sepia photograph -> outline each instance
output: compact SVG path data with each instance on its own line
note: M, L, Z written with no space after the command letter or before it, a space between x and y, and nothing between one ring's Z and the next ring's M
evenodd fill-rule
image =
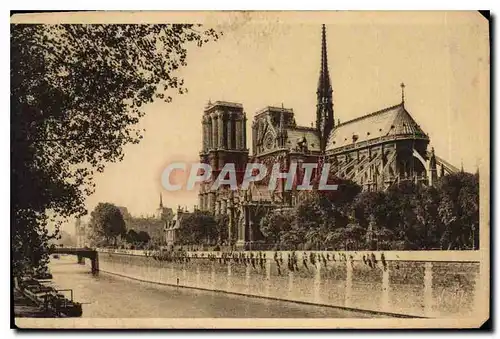
M490 317L490 14L486 11L182 11L90 12L14 13L10 19L11 327L19 329L71 329L272 328L276 329L365 328L480 328Z

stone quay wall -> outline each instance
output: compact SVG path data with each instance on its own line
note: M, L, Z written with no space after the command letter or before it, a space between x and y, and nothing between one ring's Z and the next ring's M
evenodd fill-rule
M222 252L187 252L182 260L169 261L161 260L144 251L99 249L100 271L148 282L269 298L398 315L425 317L470 317L478 307L478 293L481 289L479 251L397 251L381 252L359 251L354 252L298 251L263 252L251 251L226 253Z

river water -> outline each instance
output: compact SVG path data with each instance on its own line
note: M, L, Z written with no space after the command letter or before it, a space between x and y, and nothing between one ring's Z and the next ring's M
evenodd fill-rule
M77 265L75 256L60 256L60 259L51 259L50 268L53 275L52 285L58 289L72 289L74 300L83 303L83 318L241 318L372 318L377 316L371 314L351 311L335 308L301 304L297 303L234 295L218 292L214 292L146 283L119 277L101 272L98 276L93 276L87 265Z

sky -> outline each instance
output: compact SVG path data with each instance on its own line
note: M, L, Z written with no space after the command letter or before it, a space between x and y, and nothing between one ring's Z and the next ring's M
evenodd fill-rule
M129 145L124 148L125 157L122 162L109 164L103 173L96 176L96 192L85 201L89 212L101 201L127 207L132 215L152 215L158 206L160 193L164 205L175 209L179 205L190 208L197 203L197 192L167 192L161 186L161 174L166 165L175 161L197 162L201 144L201 119L206 102L221 100L241 103L247 114L247 145L251 145L251 122L256 111L267 106L282 106L293 109L298 124L308 126L315 120L316 90L320 64L321 23L326 23L329 69L334 91L334 120L346 121L401 102L401 82L405 83L405 107L429 135L436 154L456 166L472 172L489 168L489 49L487 21L475 12L332 12L320 15L312 13L298 15L274 13L261 14L241 12L229 15L203 14L203 22L222 31L224 35L218 40L202 47L190 46L188 50L187 66L178 73L184 80L189 93L174 97L172 103L156 102L145 107L146 115L137 127L145 128L144 138L139 145Z

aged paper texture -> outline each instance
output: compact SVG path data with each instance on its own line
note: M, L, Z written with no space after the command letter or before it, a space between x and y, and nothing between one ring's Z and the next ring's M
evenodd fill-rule
M100 12L17 14L11 17L12 238L13 312L17 328L472 328L481 326L489 317L490 281L490 77L489 22L479 12L381 12L373 11L307 12Z

